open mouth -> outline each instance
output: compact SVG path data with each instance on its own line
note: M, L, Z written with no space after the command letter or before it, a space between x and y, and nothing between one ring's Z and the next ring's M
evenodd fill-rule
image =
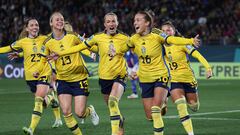
M136 25L135 30L139 30L139 28L141 27L137 26Z
M110 30L114 30L113 26L112 28L111 26Z

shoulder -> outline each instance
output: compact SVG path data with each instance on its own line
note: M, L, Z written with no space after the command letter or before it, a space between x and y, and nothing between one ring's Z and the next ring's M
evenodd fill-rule
M163 31L157 28L152 28L151 33L154 33L159 35L159 34L163 33Z
M92 35L93 37L93 35L96 36L101 36L105 34L103 31L102 32L98 32Z
M127 37L129 37L129 35L123 32L118 30L117 32L121 35Z
M67 34L78 37L79 34L75 32L70 31L66 31L66 35Z
M46 40L48 37L49 36L43 35L39 35L37 38L41 40Z
M43 43L43 45L46 45L52 38L52 36L50 35L48 36L47 36Z

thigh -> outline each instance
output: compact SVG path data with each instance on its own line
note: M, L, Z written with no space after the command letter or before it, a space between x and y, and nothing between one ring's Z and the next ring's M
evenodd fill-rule
M110 95L117 97L119 99L120 99L124 92L124 87L121 83L117 82L114 82L112 88Z
M153 106L157 106L161 107L164 102L165 101L167 97L168 91L166 88L160 87L155 87L154 90L153 105Z
M63 114L66 115L70 114L72 112L71 107L72 109L72 95L68 94L62 94L58 96L60 105L63 111Z
M39 84L37 85L37 89L35 95L36 96L44 97L48 94L49 86L50 85L43 84Z
M180 88L173 88L175 89L171 89L170 94L171 92L171 97L173 102L175 102L177 99L185 97L185 94L184 89Z
M195 103L197 103L199 99L198 94L199 93L187 93L185 94L187 102L190 104Z
M74 103L75 111L78 115L78 112L84 112L87 102L87 96L81 96L83 95L79 96L75 96L74 99Z

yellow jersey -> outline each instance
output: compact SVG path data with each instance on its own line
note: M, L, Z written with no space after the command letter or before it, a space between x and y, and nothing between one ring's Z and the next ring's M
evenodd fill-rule
M58 58L55 62L55 66L57 74L57 79L59 80L63 80L69 82L74 82L82 80L88 77L88 73L85 62L79 52L63 56ZM65 50L67 50L76 45L80 44L81 42L77 35L78 34L76 34L72 32L65 32L63 37L64 38L57 40L53 37L53 34L52 33L44 43L44 45L42 49L43 53L44 56L48 55L52 52L56 52L57 53L62 52Z
M168 64L167 64L170 70L171 80L171 82L175 82L188 83L196 82L195 75L194 77L194 72L191 67L190 65L189 56L191 55L199 60L205 67L207 69L211 68L210 66L203 56L191 45L179 46L173 45L169 46L167 45L165 46L166 56L166 60Z
M13 51L22 50L23 52L24 61L25 79L28 80L36 80L40 79L38 78L33 77L33 73L40 71L37 69L41 68L44 68L45 70L39 74L46 76L51 75L51 69L50 65L42 65L41 62L43 60L40 54L39 56L40 51L41 53L41 48L43 44L43 43L47 37L45 36L39 36L35 38L30 38L26 37L19 40L11 44L10 47L13 50L6 49L8 50L3 53L11 52L9 51L15 50ZM44 66L46 67L43 67Z
M131 36L130 41L128 46L134 48L134 51L137 55L139 59L139 67L138 74L140 82L146 83L150 82L161 81L166 81L166 80L169 76L168 68L165 61L163 57L164 51L163 44L166 43L171 44L175 43L179 43L180 45L187 44L191 44L193 43L193 39L189 39L177 37L169 36L164 33L154 34L156 33L150 33L141 37L139 34L133 34L135 35Z
M122 33L118 32L117 34L113 35L109 35L103 32L102 33L98 33L94 35L84 42L87 46L91 47L95 45L98 47L99 61L99 66L98 70L99 78L102 79L111 80L117 78L118 76L123 77L127 75L127 69L126 62L124 57L125 51L122 47L126 46L129 39L130 38L126 35ZM114 57L110 57L109 54L111 53L115 53Z
M124 78L127 74L127 69L126 62L124 58L124 55L127 49L127 45L129 38L128 36L122 33L118 32L117 34L113 35L109 35L103 32L101 32L93 35L87 39L84 43L67 50L63 52L57 53L61 56L82 50L88 48L92 49L93 48L97 48L97 49L99 56L99 64L98 71L99 77L100 79L111 80L116 78L119 76ZM113 57L112 57L108 54L112 54L115 56Z

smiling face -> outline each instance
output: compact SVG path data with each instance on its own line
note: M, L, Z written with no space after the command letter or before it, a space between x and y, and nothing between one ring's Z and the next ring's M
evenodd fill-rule
M39 25L37 20L36 19L33 19L29 20L27 25L26 30L27 31L29 36L33 37L37 37L39 32Z
M64 26L64 18L62 14L57 12L58 13L55 13L51 16L50 21L50 25L52 28L53 29L59 30L63 30Z
M113 14L107 14L106 16L105 14L104 20L104 24L106 32L111 35L115 34L117 30L118 24L117 16Z
M137 13L134 18L134 26L136 33L141 35L145 32L146 32L150 25L150 22L145 19L145 15L143 14Z

